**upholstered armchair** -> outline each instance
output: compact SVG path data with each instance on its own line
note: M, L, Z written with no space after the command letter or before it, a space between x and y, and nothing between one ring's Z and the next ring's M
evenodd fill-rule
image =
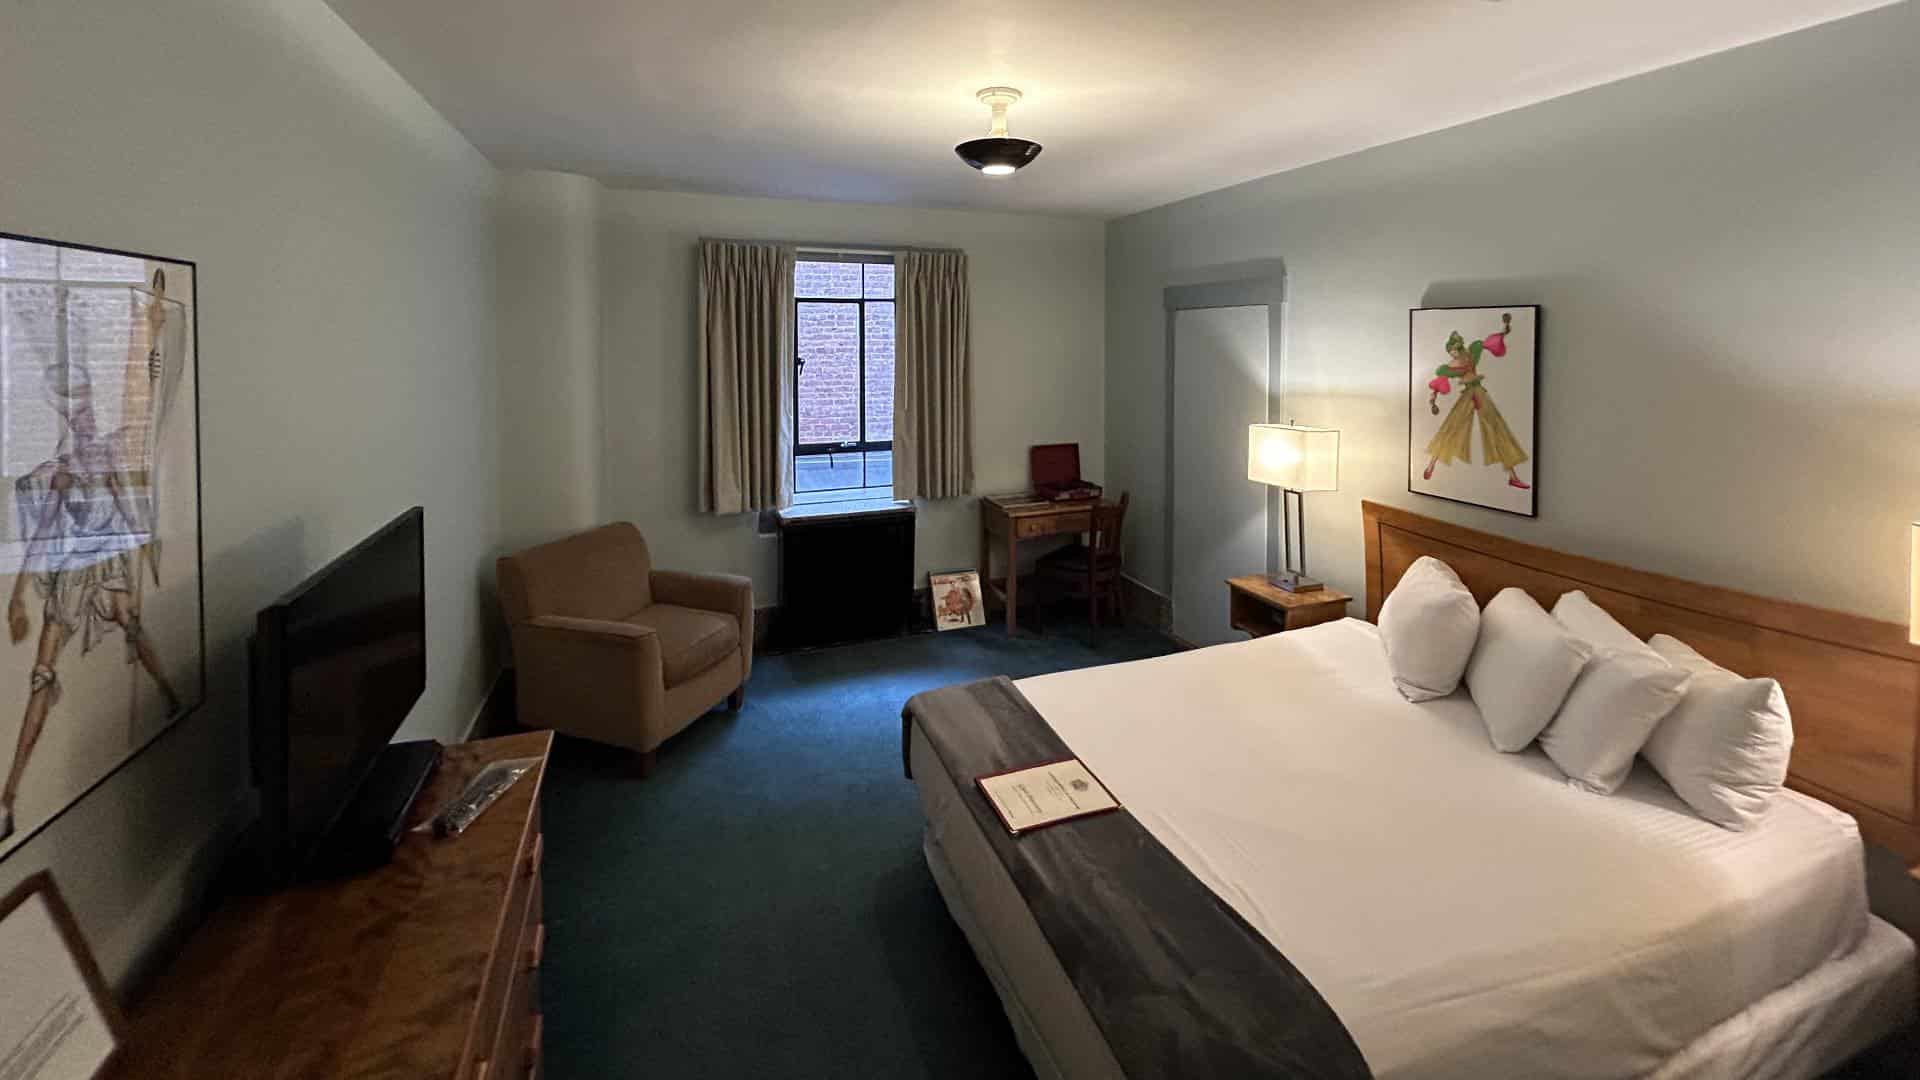
M752 662L754 613L751 579L733 575L654 570L645 540L635 525L622 521L498 559L499 594L509 623L517 680L519 722L638 751L641 775L651 770L657 748L721 700L738 709Z

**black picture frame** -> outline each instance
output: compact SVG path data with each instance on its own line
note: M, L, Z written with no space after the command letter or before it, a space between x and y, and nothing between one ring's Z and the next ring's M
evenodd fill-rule
M188 374L189 392L184 399L192 417L193 539L194 602L195 612L193 680L179 704L164 721L51 812L20 827L0 841L0 863L25 847L28 843L184 723L205 704L208 697L205 564L204 493L201 393L201 330L203 315L199 286L200 267L196 260L4 230L0 230L0 241L12 241L96 254L124 257L188 270L189 352L183 374ZM0 739L0 757L11 763L14 751L12 740ZM0 698L0 709L15 704ZM0 648L19 647L8 643L0 643Z
M1535 518L1539 516L1540 494L1539 480L1540 344L1545 309L1539 304L1513 304L1509 305L1451 305L1408 309L1407 491L1411 494L1486 509L1518 517ZM1415 448L1420 427L1416 411L1421 405L1423 380L1419 374L1434 367L1432 350L1423 352L1417 335L1419 316L1435 312L1484 312L1494 319L1505 313L1525 312L1529 314L1527 355L1530 360L1528 375L1531 383L1523 397L1529 407L1525 433L1516 432L1528 454L1526 465L1527 501L1524 509L1423 489L1415 485L1416 465L1420 457Z

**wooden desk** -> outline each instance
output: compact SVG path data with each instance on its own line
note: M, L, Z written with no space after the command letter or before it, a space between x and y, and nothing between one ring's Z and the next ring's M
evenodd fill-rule
M539 968L543 960L540 794L545 766L522 778L458 837L440 841L425 833L407 833L389 865L349 879L303 884L267 895L234 897L217 909L131 1011L131 1036L111 1075L116 1080L205 1080L230 1077L260 1080L334 1076L394 1080L520 1080L540 1075ZM423 820L489 761L548 755L552 733L534 732L449 746L414 809L411 824Z
M1287 591L1271 584L1266 573L1228 578L1231 626L1256 637L1345 618L1351 596L1331 588L1296 593Z
M1006 626L1009 634L1017 633L1018 552L1021 541L1087 532L1091 526L1091 510L1098 500L1058 502L1037 499L1029 493L981 496L981 540L979 566L984 595L1000 597L1006 609ZM994 584L991 571L994 542L997 537L1004 545L1007 569L1004 588Z

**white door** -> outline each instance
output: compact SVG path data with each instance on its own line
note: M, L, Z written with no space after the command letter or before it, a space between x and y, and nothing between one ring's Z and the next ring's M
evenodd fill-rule
M1265 305L1181 310L1173 312L1172 533L1172 624L1175 635L1199 647L1246 638L1229 627L1226 578L1266 570L1267 489L1247 478L1248 425L1267 422L1269 309Z

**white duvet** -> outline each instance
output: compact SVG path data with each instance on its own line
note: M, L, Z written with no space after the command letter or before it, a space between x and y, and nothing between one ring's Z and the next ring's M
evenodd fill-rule
M1515 756L1495 751L1466 693L1413 705L1394 691L1374 626L1352 619L1233 645L1019 681L1020 690L1145 827L1276 946L1311 980L1345 1023L1377 1076L1496 1077L1647 1074L1711 1027L1853 946L1865 932L1867 914L1859 834L1851 818L1813 799L1785 792L1758 829L1733 834L1698 818L1642 763L1619 793L1603 797L1574 788L1536 748Z

